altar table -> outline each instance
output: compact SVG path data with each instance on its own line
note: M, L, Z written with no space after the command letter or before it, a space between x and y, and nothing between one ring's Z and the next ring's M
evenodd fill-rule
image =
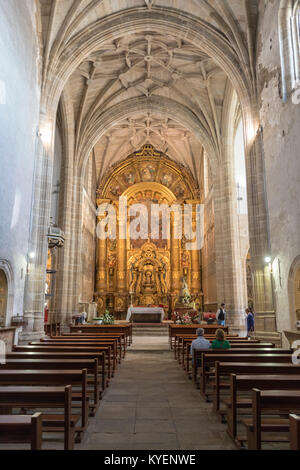
M126 321L134 321L140 323L154 323L152 322L158 323L163 321L164 319L164 309L160 307L129 307L127 313Z

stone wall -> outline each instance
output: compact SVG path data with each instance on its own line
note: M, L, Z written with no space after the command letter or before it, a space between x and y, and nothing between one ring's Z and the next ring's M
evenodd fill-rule
M290 269L295 259L300 253L300 162L299 158L300 138L299 126L300 114L300 104L294 105L290 95L285 104L282 98L281 69L279 38L278 13L279 1L261 1L260 6L260 13L257 46L258 50L257 67L260 114L261 124L263 128L263 137L266 177L267 204L269 213L270 247L270 255L272 259L273 282L275 293L275 305L277 313L277 327L279 331L294 327L295 316L291 321L290 305L288 293L288 281Z
M0 0L0 55L1 59L0 68L0 157L1 161L0 178L0 199L1 203L0 212L0 261L4 260L10 284L9 289L12 293L12 298L8 310L6 324L10 325L10 315L23 314L24 283L26 271L30 221L36 135L38 127L39 113L39 47L36 30L35 0Z

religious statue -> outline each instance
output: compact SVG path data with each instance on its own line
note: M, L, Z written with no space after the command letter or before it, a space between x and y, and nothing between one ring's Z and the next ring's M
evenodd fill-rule
M189 304L191 301L191 297L188 286L185 276L184 275L181 279L181 287L179 295L179 300L184 304Z
M136 268L132 265L130 269L131 275L131 282L129 288L129 292L134 294L136 285L138 278L138 269Z
M160 284L161 289L161 293L164 295L167 294L168 291L166 282L165 278L166 274L163 268L159 268L158 271L158 276Z
M189 293L187 282L185 277L183 277L185 276L181 277L181 293L184 294L185 292Z
M153 279L153 266L151 265L147 265L144 267L143 286L142 284L143 290L144 292L149 293L151 292L152 294L155 290L155 285Z

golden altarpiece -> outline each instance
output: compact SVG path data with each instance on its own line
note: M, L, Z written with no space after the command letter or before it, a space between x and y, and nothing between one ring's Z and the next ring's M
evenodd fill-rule
M152 239L150 235L150 226L147 234L141 234L141 239L133 239L128 236L126 240L118 238L102 240L97 238L96 286L95 297L99 314L107 308L120 314L125 313L130 305L138 306L157 305L163 305L167 316L168 311L173 310L180 288L182 275L186 279L197 308L202 307L201 262L201 250L186 251L186 239L174 239L174 218L171 213L170 226L170 239ZM190 172L174 162L164 154L156 150L148 143L139 151L132 154L121 163L112 167L102 180L101 189L97 189L97 206L106 203L114 204L117 215L117 226L119 222L118 213L120 196L127 197L128 208L133 204L141 204L149 208L150 204L164 204L168 205L190 203L195 208L197 204L201 203L200 193ZM130 222L129 217L127 227Z

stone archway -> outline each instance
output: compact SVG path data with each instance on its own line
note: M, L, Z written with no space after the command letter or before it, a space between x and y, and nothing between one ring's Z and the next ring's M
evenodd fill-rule
M0 269L0 326L4 326L5 325L7 309L8 293L8 285L6 276L4 271Z
M263 253L268 251L268 232L266 212L266 202L264 196L264 175L257 103L248 63L252 62L245 50L243 59L216 28L209 27L205 21L195 20L194 16L168 8L155 8L150 11L138 7L112 14L85 27L73 37L68 36L73 19L77 26L83 18L88 8L81 13L77 20L74 9L67 23L63 23L53 44L49 46L49 55L45 65L40 120L40 140L37 146L34 217L31 230L31 240L36 256L34 269L28 277L26 293L35 290L37 294L43 286L43 272L46 261L46 241L41 238L47 227L49 213L47 204L50 196L51 181L41 186L45 170L50 176L53 162L54 125L58 104L66 83L75 69L98 48L106 44L107 40L112 38L117 40L122 35L127 36L131 33L154 30L164 35L169 34L187 41L213 59L220 68L224 72L236 91L240 102L244 123L249 199L252 205L249 211L250 240L252 247L255 284L255 291L258 297L257 304L260 311L273 311L271 291L261 281L263 274ZM70 182L74 196L73 207L81 207L80 197L81 171L96 137L103 131L103 119L111 114L111 109L102 109L101 114L96 106L92 110L93 116L88 116L84 138L74 142L74 158L82 163L75 169ZM205 120L202 115L205 106L201 108L201 119L195 106L189 107L189 122L194 122L192 129L197 128L195 134L204 138L211 145L205 146L210 157L220 154L220 148L212 144L213 139L203 134L201 123ZM31 297L25 295L25 313L36 312L34 330L38 337L43 328L42 300L38 294ZM157 96L155 105L161 109L163 104L174 102ZM155 101L152 96L139 97L140 106L145 110L144 102ZM114 122L119 121L118 112L123 111L123 105L113 107L116 113L113 117ZM261 214L261 222L258 227L254 222L257 211ZM220 186L218 196L222 197ZM208 133L210 137L212 133L211 128ZM181 104L182 110L187 107ZM174 116L178 114L175 109Z
M13 276L11 267L9 263L5 260L0 260L0 326L6 326L9 322L13 312Z

